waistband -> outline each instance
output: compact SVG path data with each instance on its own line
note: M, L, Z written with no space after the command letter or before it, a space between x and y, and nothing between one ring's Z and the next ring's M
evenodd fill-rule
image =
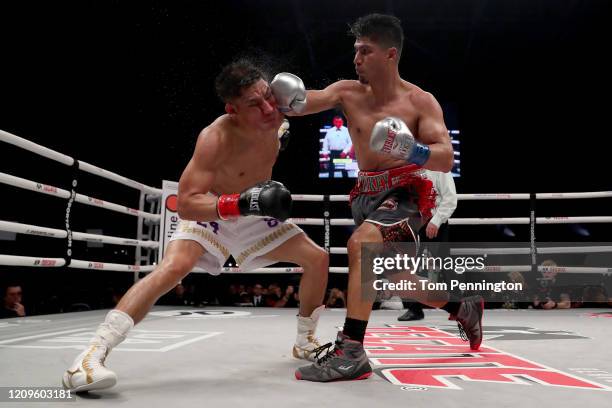
M403 186L410 183L411 179L422 178L426 175L423 168L414 164L408 165L389 169L381 171L374 171L370 172L364 171L359 171L357 182L355 189L358 193L375 193L389 190L395 187Z
M435 205L436 192L431 180L426 177L424 169L417 165L412 164L382 171L368 172L359 172L357 183L350 193L349 204L358 196L365 195L373 195L396 188L406 188L412 190L415 196L420 212L424 217L429 218L433 215L431 211Z

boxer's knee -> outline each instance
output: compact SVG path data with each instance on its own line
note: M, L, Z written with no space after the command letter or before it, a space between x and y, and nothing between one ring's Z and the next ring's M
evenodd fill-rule
M364 223L361 227L352 234L348 241L347 245L347 249L349 258L359 257L361 256L362 244L367 243L378 243L382 242L382 236L380 232L377 227L371 224Z
M169 247L159 267L154 273L161 277L166 281L177 283L190 273L197 261L205 252L203 248L198 244L192 241L173 241Z
M311 269L317 272L316 273L325 275L328 273L329 263L329 255L323 248L317 247L313 252L312 256L309 261L311 264Z
M329 260L329 254L322 248L314 245L306 251L304 251L303 254L304 255L298 264L303 267L306 273L312 273L324 275L328 274Z
M190 260L186 259L182 259L179 257L173 257L164 262L161 269L164 276L170 281L178 283L180 281L191 271L194 265Z
M353 257L359 255L361 251L361 245L363 241L361 235L357 235L353 234L349 239L347 243L347 249L349 257Z

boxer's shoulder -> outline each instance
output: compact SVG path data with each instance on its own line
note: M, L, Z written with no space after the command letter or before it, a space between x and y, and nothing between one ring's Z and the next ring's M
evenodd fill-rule
M355 94L362 93L366 92L366 86L362 84L356 80L340 80L329 86L335 88L338 92L346 94Z
M370 93L369 86L363 84L356 80L340 80L330 86L330 88L333 86L334 92L338 96L339 102L345 105L353 106L353 104L357 103L367 96L369 91Z
M432 94L413 84L404 81L404 88L406 95L417 110L422 111L428 111L434 109L439 108L439 105L436 99Z
M333 95L341 100L357 93L364 92L364 87L358 81L352 80L339 80L326 87L325 90L328 93Z
M229 156L232 145L230 139L227 135L231 131L228 128L229 124L221 117L202 130L198 136L195 152L196 156L200 156L204 155L210 158L220 159Z

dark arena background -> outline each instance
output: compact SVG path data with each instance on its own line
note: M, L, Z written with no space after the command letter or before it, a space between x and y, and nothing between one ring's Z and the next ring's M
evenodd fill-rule
M369 13L393 14L401 20L405 38L399 71L402 78L432 93L441 105L456 145L455 185L460 198L449 227L449 242L487 242L534 248L536 242L607 246L612 240L612 186L610 166L610 2L605 0L528 0L237 1L70 1L54 2L2 2L0 14L0 221L66 230L66 200L10 185L7 174L70 191L75 169L7 142L10 134L155 188L162 188L162 180L177 181L191 157L199 132L224 113L224 105L215 94L214 81L222 66L242 56L253 59L271 75L287 71L302 77L307 89L321 89L341 79L356 79L350 23ZM291 357L298 297L286 291L289 286L299 294L300 273L193 273L159 300L153 311L107 362L120 377L116 388L89 394L95 398L129 402L130 406L186 404L259 406L282 403L327 406L364 406L378 403L471 406L476 400L486 405L563 406L579 403L600 407L612 402L612 354L609 344L612 298L611 264L582 285L576 283L566 310L548 310L532 298L485 299L484 340L480 353L471 352L444 311L426 308L424 321L397 322L409 302L385 308L390 298L377 297L364 344L375 375L366 381L323 385L294 380L293 371L305 363ZM10 289L20 288L25 317L0 319L0 402L11 404L6 387L59 387L62 374L134 281L147 273L111 271L92 265L87 269L18 266L0 261L0 282L5 310ZM350 219L347 201L327 201L328 195L349 195L355 177L322 177L321 129L342 111L334 110L290 119L290 142L275 164L272 176L295 194L326 195L324 202L294 201L292 218ZM76 202L69 213L72 231L135 239L139 218ZM30 235L0 227L0 256L64 258L67 240ZM333 338L345 319L348 273L330 272L318 334L322 344ZM88 172L78 172L77 193L138 209L140 192ZM135 246L72 241L74 259L133 265L139 252ZM321 225L303 225L304 232L325 249L346 247L354 225L330 225L331 232ZM453 219L528 218L532 215L561 222L480 222L452 225ZM594 198L536 200L537 194L603 192ZM252 293L259 285L266 295L268 309L253 309ZM330 267L344 268L349 264L345 252L331 251ZM542 257L530 264L535 276L538 266L563 265L563 259ZM551 279L541 274L525 280L532 286ZM562 287L543 289L551 297L566 293ZM491 195L491 200L462 199L460 195ZM527 193L527 199L504 199L510 193ZM273 299L291 297L281 309ZM141 266L158 261L152 253ZM94 403L81 395L78 405ZM458 400L454 391L469 393ZM224 266L236 267L233 257Z

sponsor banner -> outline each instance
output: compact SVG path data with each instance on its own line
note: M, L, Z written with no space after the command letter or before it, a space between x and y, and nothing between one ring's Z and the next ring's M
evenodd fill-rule
M177 194L178 190L178 182L164 180L162 186L162 204L161 211L160 234L160 247L158 253L158 263L162 262L163 255L172 235L177 228L180 221L177 210L178 202Z

